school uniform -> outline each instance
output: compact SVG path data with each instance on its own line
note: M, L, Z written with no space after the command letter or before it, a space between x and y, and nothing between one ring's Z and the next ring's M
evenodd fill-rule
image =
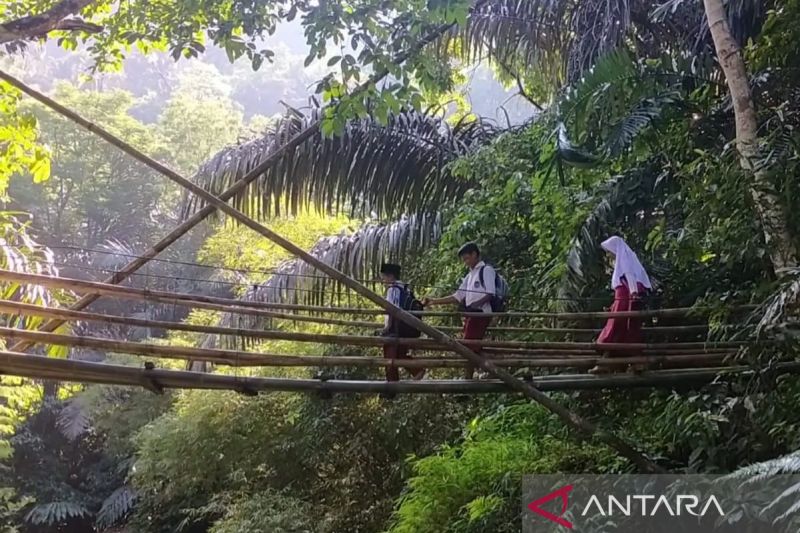
M469 272L462 282L459 288L452 296L460 303L463 310L472 313L492 313L491 299L477 307L476 303L487 295L496 295L496 272L494 268L481 260ZM491 317L479 317L469 316L464 318L463 339L468 340L479 340L483 339L491 322ZM470 379L475 371L475 367L466 367L464 376ZM477 353L481 354L481 348L470 344L471 349ZM481 280L481 269L483 273L483 280Z
M410 359L408 346L397 344L383 344L384 359ZM406 285L401 281L397 281L388 287L385 295L385 299L396 306L401 306L402 288ZM399 328L399 323L393 317L386 315L385 317L383 335L391 337L400 337ZM386 377L387 381L399 381L399 368L395 366L386 366ZM424 373L424 369L411 369L413 375L418 375Z

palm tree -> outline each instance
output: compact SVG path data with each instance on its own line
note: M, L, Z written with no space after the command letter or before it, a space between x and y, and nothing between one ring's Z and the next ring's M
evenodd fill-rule
M252 216L262 218L297 212L311 205L331 210L346 209L356 215L372 219L352 234L324 237L317 242L310 253L357 279L373 278L375 265L389 258L399 258L437 243L442 231L441 209L459 198L476 184L459 180L449 174L447 164L491 141L501 131L491 124L474 118L451 125L433 110L423 113L407 110L390 117L387 125L381 126L371 117L350 122L341 136L330 138L318 134L287 156L234 201L239 209ZM271 149L315 119L320 110L315 106L307 116L293 110L262 138L223 150L202 167L193 179L213 192L226 189L269 155ZM300 260L290 260L278 267L278 272L265 283L247 292L243 297L259 301L297 301L319 304L326 292L337 291L337 284ZM183 211L185 218L203 206L194 197L186 196Z
M609 10L606 3L504 0L479 4L463 27L455 29L434 45L472 61L488 58L521 83L545 76L550 82L551 93L565 81L572 80L541 119L558 121L554 166L561 174L568 165L592 166L623 153L636 137L671 108L687 114L680 106L683 93L717 76L713 68L704 70L694 55L713 57L715 50L703 10L695 3L671 0L653 10L650 2L613 2ZM342 137L331 139L318 135L268 170L247 193L236 199L236 206L251 215L263 217L296 210L311 203L330 209L344 208L358 214L373 213L383 220L408 214L434 213L458 199L475 184L457 180L447 173L447 163L472 152L498 135L498 130L481 121L461 123L451 128L441 118L407 111L392 117L385 129L368 118L350 121ZM314 107L308 117L292 112L265 138L220 152L194 178L212 193L224 190L271 153L272 149L315 117L320 111ZM767 2L734 3L727 14L730 33L740 40L758 34ZM597 237L587 230L601 228L596 219L585 224L575 241L564 291L576 291L584 273L576 259L583 256L585 266L596 259L597 247L588 243ZM767 242L788 243L785 221L769 193L759 192L757 197L769 203L770 210L758 209L769 221L764 227ZM599 191L597 214L630 205L630 196L617 194L625 187L611 185ZM643 59L667 53L681 66L672 72L654 74L645 72ZM626 115L615 111L621 98L628 106ZM191 200L186 205L186 215L200 207ZM775 257L776 267L787 263ZM277 285L287 287L286 278ZM635 168L625 175L636 176Z
M716 54L727 81L734 110L736 125L736 141L742 169L753 177L750 191L756 211L760 219L765 239L774 268L779 271L797 265L797 251L791 236L785 214L770 179L767 166L762 164L758 140L758 121L750 87L750 82L741 49L731 31L722 0L703 0L711 34L716 48Z

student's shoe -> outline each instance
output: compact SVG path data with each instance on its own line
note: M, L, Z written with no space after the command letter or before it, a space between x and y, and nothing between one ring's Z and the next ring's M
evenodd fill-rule
M492 377L490 373L485 371L479 371L477 375L477 379L482 380L491 379Z

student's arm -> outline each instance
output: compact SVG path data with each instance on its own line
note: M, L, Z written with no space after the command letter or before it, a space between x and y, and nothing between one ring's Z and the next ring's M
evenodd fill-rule
M423 306L435 306L451 304L457 304L461 302L453 295L441 298L434 298L426 297L422 301Z
M452 304L459 304L464 302L466 297L467 281L466 276L462 281L457 291L453 294L449 296L440 298L432 298L428 297L424 298L422 302L423 306L434 306Z

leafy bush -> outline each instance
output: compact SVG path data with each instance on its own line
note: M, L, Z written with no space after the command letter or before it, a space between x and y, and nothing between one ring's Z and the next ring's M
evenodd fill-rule
M486 531L507 532L520 531L519 519L522 475L540 473L597 471L612 467L616 459L607 450L588 443L575 443L542 407L529 403L516 403L499 409L485 418L477 418L472 421L462 442L453 446L446 446L429 457L412 459L413 473L407 484L407 492L400 498L390 533L420 533L424 531L471 533Z
M272 491L266 491L261 493L245 495L239 500L227 507L224 517L214 524L208 533L237 533L246 532L295 533L314 533L319 530L313 516L313 505L309 503Z

